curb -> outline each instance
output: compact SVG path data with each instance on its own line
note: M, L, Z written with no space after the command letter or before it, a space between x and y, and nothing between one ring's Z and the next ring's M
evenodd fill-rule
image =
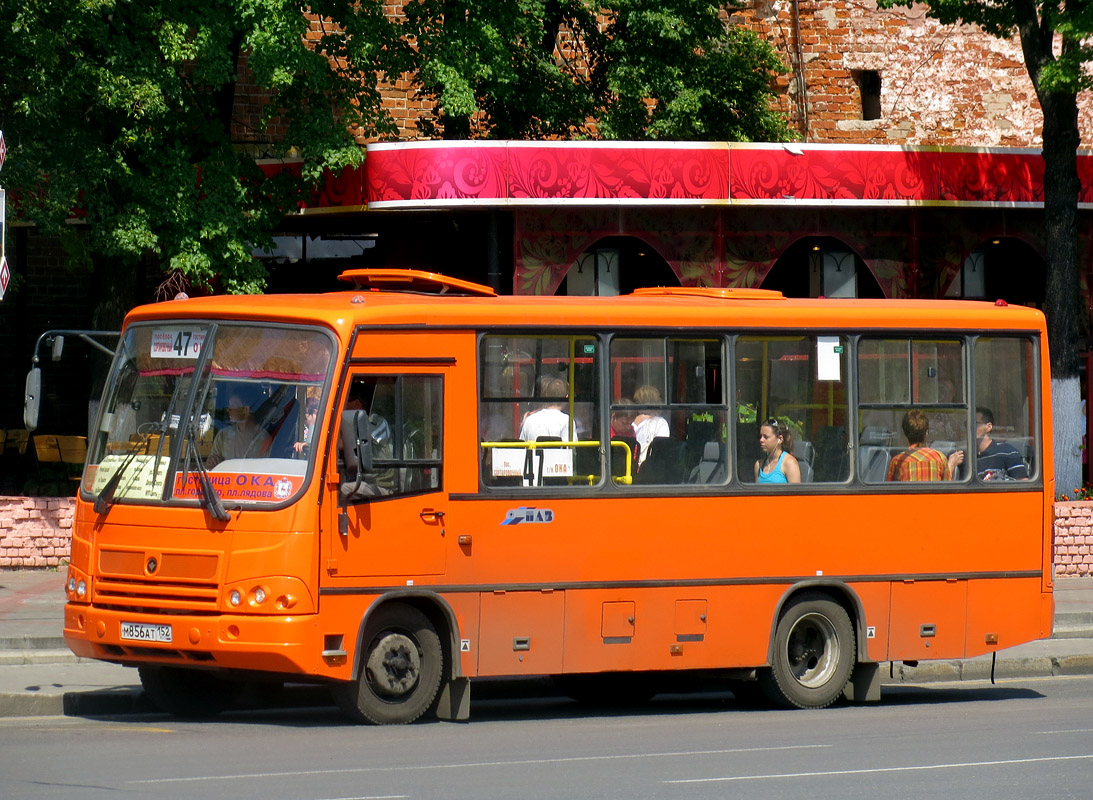
M0 693L0 717L69 716L110 716L137 713L150 713L157 710L147 704L139 686L131 689L116 689L81 692L67 692L59 694L36 694L32 692L10 693Z
M970 660L940 661L924 663L914 667L898 662L889 662L888 679L882 678L882 685L931 682L992 681L991 659L972 659ZM1093 655L1070 655L1019 658L998 660L994 667L993 679L1069 676L1093 674Z

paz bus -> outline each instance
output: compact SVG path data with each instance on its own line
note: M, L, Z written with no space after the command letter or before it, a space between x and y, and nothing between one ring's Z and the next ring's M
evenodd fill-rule
M90 442L75 514L63 636L76 655L137 667L147 695L176 715L211 714L226 706L248 680L326 683L346 715L372 723L408 723L426 714L466 720L474 678L554 675L570 694L647 695L684 680L717 677L788 708L879 699L885 663L974 657L1052 634L1052 452L1047 343L1042 313L1000 302L790 299L775 291L679 287L642 289L622 297L505 297L474 283L413 270L350 270L347 290L320 295L185 298L138 307L128 313ZM942 481L890 481L890 465L908 446L902 426L910 411L929 421L928 448L963 458ZM774 419L792 436L801 482L757 483L760 423ZM979 467L984 410L993 418L990 440L1022 463L1019 478ZM639 443L634 417L659 419L657 436ZM544 409L554 428L528 422Z

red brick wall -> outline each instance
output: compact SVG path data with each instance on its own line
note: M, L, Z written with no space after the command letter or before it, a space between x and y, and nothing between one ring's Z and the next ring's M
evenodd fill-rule
M1055 575L1076 576L1093 576L1093 502L1085 501L1056 503L1054 512L1055 554Z
M0 568L54 567L67 562L71 551L71 531L73 520L74 500L69 498L0 497Z
M803 70L808 123L806 141L881 144L928 144L954 146L1006 146L1037 147L1041 145L1042 116L1023 61L1019 40L999 40L969 26L945 26L926 18L924 5L879 11L874 0L758 0L734 16L774 45L794 71L781 81L783 107L799 131L803 131L797 64ZM861 97L853 74L855 70L875 70L881 77L881 119L862 121ZM1093 94L1085 93L1079 100L1083 147L1093 147Z

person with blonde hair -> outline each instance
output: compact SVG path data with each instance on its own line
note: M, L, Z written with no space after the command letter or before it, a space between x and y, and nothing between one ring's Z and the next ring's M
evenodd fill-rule
M670 426L666 420L647 407L664 405L660 392L655 386L647 384L638 388L634 394L634 406L639 409L634 417L633 426L634 433L637 443L637 451L636 464L639 469L646 459L648 454L649 448L654 438L671 436Z
M570 436L570 418L568 413L563 410L568 392L566 381L557 377L544 377L541 381L540 396L546 399L542 406L536 410L528 412L523 419L519 433L519 438L524 441L536 441L541 437L559 438L563 441L571 441L577 438L575 430Z

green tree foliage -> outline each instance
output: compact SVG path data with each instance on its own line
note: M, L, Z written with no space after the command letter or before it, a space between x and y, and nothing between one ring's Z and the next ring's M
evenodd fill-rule
M1093 87L1093 75L1088 68L1093 60L1093 2L1089 0L926 0L928 14L944 24L971 24L998 38L1019 37L1025 63L1044 115L1043 154L1045 165L1046 303L1054 395L1056 472L1060 486L1076 486L1080 477L1080 434L1078 430L1079 317L1081 310L1078 270L1077 203L1080 190L1076 154L1081 139L1078 124L1078 92ZM911 6L910 0L878 0L881 7Z
M546 136L645 139L784 141L793 138L784 118L773 109L774 79L786 70L775 50L749 30L729 24L727 13L741 4L730 0L615 0L604 7L588 0L410 0L405 8L407 39L415 45L416 72L411 76L422 94L436 102L432 115L423 122L424 133L449 138L534 138Z
M288 0L0 0L0 125L10 146L3 184L18 201L20 213L46 233L61 236L75 257L93 265L155 258L166 271L176 270L201 286L217 276L224 291L258 291L264 284L264 269L251 257L252 247L270 243L269 235L302 190L326 168L337 171L363 158L352 133L391 134L394 126L380 111L376 74L403 70L396 33L377 2L344 3L316 0L308 5L326 23L304 44L311 27L299 4ZM238 78L243 54L258 86L269 94L257 127L233 138L233 113L239 111ZM304 160L303 181L287 175L265 181L254 160L259 153L279 155L291 144ZM67 224L75 209L88 225ZM283 126L284 135L270 136L268 125Z
M88 263L115 282L147 259L197 285L216 283L227 292L260 291L265 269L251 256L254 247L270 245L270 233L326 168L336 173L364 158L358 139L393 138L398 131L381 104L379 83L408 79L438 104L423 128L429 136L510 138L575 137L784 140L792 136L771 106L773 79L783 68L773 50L748 32L725 23L735 0L615 0L609 13L588 0L407 0L402 17L389 18L384 0L314 0L303 6L290 0L0 0L0 119L10 150L3 178L23 217L66 242L74 262ZM265 179L254 160L261 155L284 155L303 157L303 175ZM243 74L266 96L259 121L251 130L241 126L257 95L241 93ZM69 224L75 212L86 225Z

